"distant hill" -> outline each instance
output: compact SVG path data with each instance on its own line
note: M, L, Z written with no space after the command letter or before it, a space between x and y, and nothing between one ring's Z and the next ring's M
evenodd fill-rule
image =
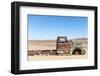
M43 42L56 42L56 40L28 40L28 42L38 42L36 43L40 42L38 43ZM67 40L78 41L87 41L89 39L87 38L83 37L85 38L81 38L69 39Z
M88 38L75 38L77 39L72 39L72 41L76 43L76 42L83 43L88 43Z
M75 39L71 39L74 40L88 40L88 38L77 38Z

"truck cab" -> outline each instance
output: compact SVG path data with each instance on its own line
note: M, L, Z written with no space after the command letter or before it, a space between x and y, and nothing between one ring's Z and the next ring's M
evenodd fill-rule
M57 42L56 45L57 43L56 49L57 47L57 53L60 54L68 54L69 52L69 44L67 38L63 36L59 36L58 38L57 36Z

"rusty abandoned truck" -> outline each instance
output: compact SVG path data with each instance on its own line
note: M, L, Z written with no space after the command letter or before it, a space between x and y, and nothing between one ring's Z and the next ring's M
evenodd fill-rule
M85 54L85 50L83 49L81 44L75 44L75 46L72 40L68 40L65 36L58 36L56 42L56 50L35 50L37 51L32 50L28 51L28 56L41 55L48 55L46 56L51 55L58 55L56 56L63 55L84 55Z

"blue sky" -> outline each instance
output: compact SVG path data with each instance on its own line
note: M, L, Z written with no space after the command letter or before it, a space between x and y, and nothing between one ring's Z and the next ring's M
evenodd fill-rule
M59 36L67 36L69 40L70 39L79 38L83 37L87 37L88 35L88 17L71 16L52 16L48 15L50 16L44 15L28 15L28 40L43 40L47 39L45 40L56 39L58 35Z

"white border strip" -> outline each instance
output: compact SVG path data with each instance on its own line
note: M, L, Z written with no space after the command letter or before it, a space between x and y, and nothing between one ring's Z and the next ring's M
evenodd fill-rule
M94 11L86 10L66 9L49 8L37 7L28 7L22 6L24 7L20 7L20 70L35 69L51 68L69 67L84 66L90 66L94 65ZM38 61L28 62L27 59L27 15L29 14L44 15L52 15L67 16L87 16L88 18L88 45L89 43L88 48L88 58L86 59L78 59L64 60L48 61Z

